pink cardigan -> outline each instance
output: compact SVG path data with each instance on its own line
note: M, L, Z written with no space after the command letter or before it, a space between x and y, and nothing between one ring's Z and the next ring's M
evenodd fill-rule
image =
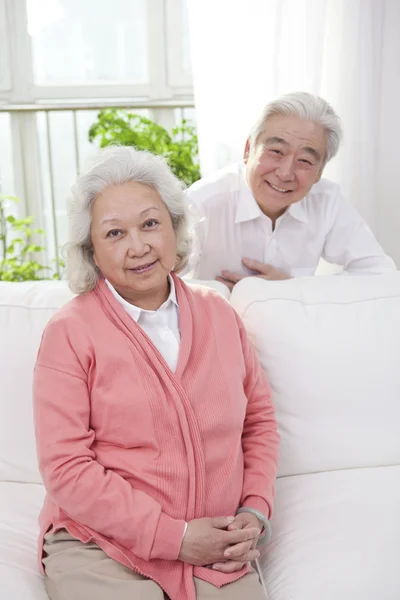
M185 522L195 518L234 515L238 507L245 505L271 515L278 454L278 433L269 389L255 352L235 311L221 296L205 288L190 288L174 275L180 314L181 345L177 370L173 373L147 336L115 299L102 279L93 292L77 297L66 305L51 319L43 335L34 375L34 409L39 464L47 495L40 517L39 553L41 559L44 532L64 528L83 542L93 540L112 558L157 582L172 600L196 599L193 575L219 587L236 580L247 572L247 567L233 574L225 574L203 567L193 567L178 560Z

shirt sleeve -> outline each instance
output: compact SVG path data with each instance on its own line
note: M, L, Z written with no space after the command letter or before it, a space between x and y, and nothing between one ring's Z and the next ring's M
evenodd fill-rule
M275 483L278 465L279 437L275 412L271 397L271 391L255 350L249 339L242 323L240 321L240 329L246 368L244 387L248 402L242 437L242 443L244 458L244 476L241 506L253 508L260 511L269 519L272 514L275 489Z
M330 263L335 263L343 267L345 272L349 274L381 274L396 270L394 262L384 251L377 241L367 224L352 205L345 201L339 189L335 194L331 215L331 219L323 250L323 258Z
M95 438L95 432L91 420L91 402L88 381L89 362L84 351L75 351L74 333L65 322L51 322L45 329L35 368L33 390L35 429L39 467L46 490L51 498L69 517L103 535L112 538L145 560L158 559L174 560L178 559L185 528L185 520L175 520L162 511L161 505L147 493L133 488L129 482L112 470L105 467L97 461L92 445Z

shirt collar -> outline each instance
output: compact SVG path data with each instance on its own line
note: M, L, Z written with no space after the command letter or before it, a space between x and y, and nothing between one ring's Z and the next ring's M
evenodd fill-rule
M291 205L290 205L286 212L289 214L295 219L301 222L306 223L308 222L307 215L304 206L304 199L303 199Z
M236 212L235 223L240 223L256 219L263 214L254 197L246 180L245 171L245 165L241 164L239 168L239 194Z
M105 283L118 302L122 305L132 318L138 323L141 313L145 313L153 314L166 308L170 305L171 302L175 304L178 308L178 305L175 286L173 278L169 274L168 278L170 286L170 291L169 296L165 302L161 305L157 311L146 310L136 306L126 301L115 289L106 278Z
M256 219L264 214L261 210L256 201L246 180L245 167L244 163L239 166L239 194L238 203L236 211L235 223L240 223ZM305 223L308 221L306 212L304 206L304 198L288 207L284 214L290 214L290 216L299 221Z

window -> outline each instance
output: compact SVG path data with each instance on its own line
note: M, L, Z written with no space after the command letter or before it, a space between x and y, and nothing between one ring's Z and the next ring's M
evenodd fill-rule
M166 21L167 29L167 44L169 48L168 59L168 82L171 87L179 87L192 86L192 75L190 51L188 14L186 0L167 0L167 17ZM177 37L177 30L182 32L181 37Z
M11 85L10 76L10 63L9 46L7 32L7 18L5 0L0 0L0 91L5 90L10 90Z
M186 2L182 0L0 0L0 169L3 193L20 196L19 212L34 215L36 225L46 229L48 261L56 257L67 236L67 198L77 171L96 150L88 141L88 131L101 107L122 105L144 114L170 129L183 118L194 121L194 113Z
M149 84L149 72L148 31L149 25L147 0L112 0L112 3L95 0L27 0L28 32L31 39L33 78L35 84L41 86L52 86L104 84Z
M47 100L66 100L110 98L147 98L157 100L167 100L176 97L192 98L192 81L186 0L0 0L0 100L24 103Z
M0 193L7 195L14 195L15 191L12 157L10 154L10 148L12 147L11 138L11 124L10 115L6 113L0 113L0 133L1 131L0 140Z

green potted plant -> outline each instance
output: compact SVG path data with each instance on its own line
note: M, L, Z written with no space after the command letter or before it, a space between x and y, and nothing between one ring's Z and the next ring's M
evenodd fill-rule
M89 141L98 140L101 148L112 144L130 145L140 150L146 150L165 157L175 175L189 186L200 178L200 168L197 160L198 148L198 140L195 127L185 119L169 133L166 129L146 117L121 109L104 109L99 112L96 122L89 129Z
M12 282L18 282L31 280L54 279L60 279L59 269L56 272L50 267L42 265L37 257L46 249L42 246L31 242L32 236L37 234L44 235L44 231L40 229L32 227L34 219L30 216L19 219L12 215L6 216L5 208L5 204L9 202L18 202L18 199L12 196L5 196L0 194L0 280ZM63 266L60 260L59 265Z

